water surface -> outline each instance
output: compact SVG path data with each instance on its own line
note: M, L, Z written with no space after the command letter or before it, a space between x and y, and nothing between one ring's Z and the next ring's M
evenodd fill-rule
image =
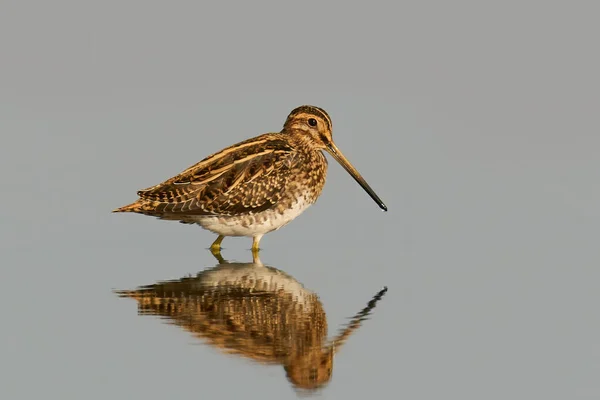
M600 290L600 187L599 58L596 2L423 2L284 4L134 1L58 2L4 2L0 14L0 279L0 399L294 399L301 395L330 399L600 399ZM303 103L323 107L332 118L334 141L389 207L384 214L341 167L330 159L327 183L318 202L290 224L260 240L262 267L251 266L250 239L225 239L223 257L246 267L220 266L206 249L216 236L199 228L137 215L114 215L109 211L136 199L136 190L156 184L226 146L266 132L280 130L289 111Z

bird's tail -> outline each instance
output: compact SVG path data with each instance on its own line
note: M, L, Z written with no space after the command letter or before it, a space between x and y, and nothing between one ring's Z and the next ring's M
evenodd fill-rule
M123 206L113 210L112 212L114 213L123 212L129 212L142 213L150 211L154 207L150 204L140 199L140 200L137 201L128 205Z

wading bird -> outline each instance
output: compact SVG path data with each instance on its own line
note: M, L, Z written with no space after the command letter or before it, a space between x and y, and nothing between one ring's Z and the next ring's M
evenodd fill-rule
M387 211L387 207L337 147L332 140L332 123L328 114L319 107L305 105L294 109L289 115L280 133L267 133L231 146L206 158L177 175L159 184L137 192L139 199L133 203L114 210L114 212L132 212L198 225L219 235L211 247L213 254L218 253L224 236L244 236L253 238L252 249L255 253L264 234L278 229L293 220L317 200L325 184L327 168L327 161L322 151L326 151L342 165L379 206L382 210Z

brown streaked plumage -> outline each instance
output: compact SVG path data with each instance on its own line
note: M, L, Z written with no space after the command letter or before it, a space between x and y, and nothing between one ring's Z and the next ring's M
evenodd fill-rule
M327 162L322 150L326 150L343 166L385 212L387 207L343 155L332 140L332 125L330 117L323 109L312 106L300 106L290 113L281 132L264 134L229 147L208 157L164 182L138 192L139 199L133 203L117 209L112 212L133 212L186 223L195 223L219 235L211 247L214 253L219 251L221 242L225 236L244 236L253 237L253 251L257 251L259 242L263 235L287 224L317 200L324 186L327 172Z
M344 326L333 339L327 341L328 331L327 317L319 297L295 279L279 269L263 265L256 256L253 263L230 263L223 261L216 266L200 272L196 275L139 287L134 290L115 291L119 296L134 299L138 302L138 314L160 316L168 323L182 328L209 345L227 354L244 357L260 363L283 366L289 381L295 388L313 390L324 386L331 380L334 355L338 353L346 341L362 324L388 289L386 288L378 292L369 303Z

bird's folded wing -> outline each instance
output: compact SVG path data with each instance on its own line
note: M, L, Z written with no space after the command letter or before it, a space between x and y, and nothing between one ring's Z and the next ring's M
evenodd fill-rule
M238 144L210 156L184 171L180 174L158 185L139 191L138 196L143 200L153 203L156 212L165 214L182 215L230 215L260 212L274 206L281 197L288 181L290 170L290 160L293 156L293 149L288 142L280 139L267 138L263 135Z

